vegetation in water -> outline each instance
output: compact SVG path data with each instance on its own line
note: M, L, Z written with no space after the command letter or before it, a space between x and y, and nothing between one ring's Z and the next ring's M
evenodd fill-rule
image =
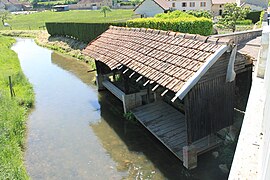
M133 123L137 123L137 120L132 112L128 112L124 114L124 118L129 121Z
M232 164L234 155L238 140L237 138L233 138L228 134L226 134L226 136L225 143L221 146L220 147L219 154L220 154L219 158L220 162L227 165L230 170ZM235 136L238 137L238 136L239 135Z
M27 173L23 163L23 152L25 139L26 125L26 118L29 107L30 108L33 106L34 98L33 88L32 87L22 72L18 58L15 52L10 49L11 45L16 41L12 38L8 37L0 36L0 111L0 157L0 179L28 179ZM10 75L12 77L12 81L13 87L15 93L15 97L11 98L9 86L9 82L8 78Z
M13 30L40 30L44 28L45 24L45 22L66 22L89 23L95 23L118 22L124 22L127 20L132 19L137 17L132 10L124 10L120 9L118 10L113 10L111 11L109 16L105 18L103 14L98 10L76 10L61 12L46 11L29 14L25 15L26 14L18 15L11 15L11 19L5 21L11 25ZM0 26L0 30L10 29L8 28L10 27L4 27L1 23Z

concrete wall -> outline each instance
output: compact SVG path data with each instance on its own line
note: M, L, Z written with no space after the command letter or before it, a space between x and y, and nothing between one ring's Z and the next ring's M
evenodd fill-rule
M146 17L152 17L156 15L156 14L163 13L164 11L163 9L152 0L146 0L135 10L135 14L140 14L145 16Z
M253 30L238 32L226 34L217 35L213 35L212 37L219 38L226 38L231 39L233 40L235 44L241 44L239 43L244 42L255 38L262 35L262 29L257 29L259 30Z
M264 64L266 65L257 67L253 75L253 80L248 102L247 107L240 134L234 158L229 177L229 180L242 179L248 179L269 180L270 174L270 92L270 50L269 46L270 26L265 26L263 32L262 37L261 54L258 60L257 66L260 64Z
M268 54L266 62L264 79L265 91L266 96L265 99L265 104L264 108L262 128L263 130L263 139L262 154L260 163L261 167L261 170L259 178L260 179L268 180L270 176L270 92L270 66L270 50L269 45L268 45ZM269 39L270 33L270 27L268 26L264 28L265 33L266 32L268 32L268 39ZM269 44L269 42L268 40L268 44Z

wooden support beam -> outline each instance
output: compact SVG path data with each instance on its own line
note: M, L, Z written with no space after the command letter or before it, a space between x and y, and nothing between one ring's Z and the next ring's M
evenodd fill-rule
M167 89L160 95L163 96L168 92L168 89Z
M129 77L130 78L136 73L134 72L132 72Z
M143 85L144 86L146 86L150 81L151 80L147 80Z
M121 69L125 66L122 65L116 68L119 70Z
M159 84L158 84L151 90L154 91L159 87Z
M143 77L144 76L140 76L136 81L137 82L139 82Z
M127 72L128 72L129 69L127 67L127 69L123 71L123 75L124 74Z

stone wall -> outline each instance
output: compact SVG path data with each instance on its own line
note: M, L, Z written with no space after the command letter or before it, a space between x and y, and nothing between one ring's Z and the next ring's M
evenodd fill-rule
M270 144L270 97L270 71L270 54L269 41L268 42L268 49L267 55L268 55L265 63L265 67L264 82L265 89L264 89L266 97L265 98L265 104L263 108L264 108L263 118L262 129L263 135L262 154L260 161L261 168L258 168L262 170L260 173L259 179L269 179L270 175L270 150L269 152ZM268 26L264 28L264 32L268 32L268 38L269 40L270 33L270 27Z
M258 30L253 30L238 32L231 33L227 34L224 34L214 35L210 37L219 38L224 38L231 39L233 40L235 44L239 44L246 41L250 40L262 35L262 29L256 29Z

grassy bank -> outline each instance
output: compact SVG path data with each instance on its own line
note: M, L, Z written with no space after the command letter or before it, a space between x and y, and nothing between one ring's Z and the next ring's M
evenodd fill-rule
M23 154L25 138L27 113L29 108L32 107L34 100L34 95L32 87L22 72L18 58L15 52L10 49L11 45L16 41L12 38L8 37L0 36L0 179L28 179L27 173L23 163ZM11 76L14 90L16 96L12 99L10 96L8 78L8 76Z
M7 20L7 24L8 22L12 27L12 29L23 30L40 30L45 24L45 22L80 22L91 23L96 22L94 23L105 22L125 22L125 21L130 19L135 18L133 10L112 10L112 12L109 12L107 17L104 17L102 13L101 14L99 10L71 10L73 11L57 12L48 11L33 13L34 14L23 15L25 14L19 15L13 15L12 14L11 19ZM1 23L0 28L0 30L7 29L9 29L9 27L4 27Z
M88 45L85 43L71 38L59 36L55 37L50 37L46 30L0 30L0 35L15 37L29 37L34 38L36 43L40 46L48 48L61 53L75 58L86 62L90 65L89 69L95 69L94 62L92 58L82 55L82 50Z

